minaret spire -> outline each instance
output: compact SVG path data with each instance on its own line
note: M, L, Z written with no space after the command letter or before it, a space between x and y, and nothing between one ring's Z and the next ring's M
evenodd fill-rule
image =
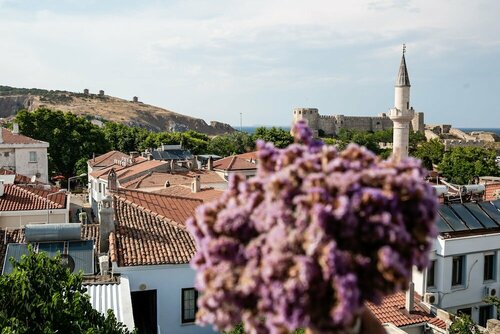
M403 49L401 61L397 78L395 86L397 87L401 87L405 86L410 87L410 82L405 60L406 46L407 45L403 44Z
M408 156L409 137L410 123L414 117L414 110L410 106L410 82L405 59L406 45L403 43L403 51L400 65L398 75L395 86L395 106L390 111L389 116L393 123L393 156L395 160L400 160Z

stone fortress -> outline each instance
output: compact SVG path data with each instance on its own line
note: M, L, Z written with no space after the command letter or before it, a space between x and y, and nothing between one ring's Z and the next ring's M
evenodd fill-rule
M293 111L293 124L299 120L305 119L316 136L329 136L336 135L340 129L367 131L376 131L389 129L393 128L393 122L388 114L382 113L375 117L367 116L324 115L320 115L318 108L295 108ZM405 91L408 95L403 98L408 102L407 108L408 112L413 114L410 124L410 130L424 132L424 114L421 112L415 112L413 107L409 107L409 82L405 59L403 54L396 84L396 87L401 87L398 83L402 78L407 81L408 87ZM400 95L396 94L396 99ZM400 102L396 100L396 105Z

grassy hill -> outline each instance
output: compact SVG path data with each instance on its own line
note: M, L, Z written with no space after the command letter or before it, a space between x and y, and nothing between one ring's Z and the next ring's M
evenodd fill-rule
M0 117L7 118L14 116L17 111L21 109L35 110L39 107L45 107L58 110L67 111L92 119L102 119L121 123L131 126L141 127L156 131L180 131L193 130L211 135L220 134L235 131L232 127L224 123L213 121L207 124L204 120L180 114L169 110L139 102L130 101L106 95L77 93L68 91L20 88L0 86Z

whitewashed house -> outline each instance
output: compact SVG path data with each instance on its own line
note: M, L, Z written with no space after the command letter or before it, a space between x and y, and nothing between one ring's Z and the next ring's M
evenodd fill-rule
M108 248L112 272L128 279L130 286L135 326L143 333L187 333L192 334L215 333L211 327L198 327L195 322L197 292L194 288L195 271L188 265L195 251L195 242L186 229L184 223L187 218L194 213L195 208L203 202L201 200L170 196L133 190L120 189L112 192L112 196L102 199L99 211L101 252L106 254ZM110 189L115 189L112 184Z
M484 298L488 296L500 296L500 278L499 274L500 264L499 252L500 248L500 200L489 202L445 204L440 207L437 225L440 233L434 243L430 256L432 261L430 267L424 272L414 272L413 279L416 291L422 294L424 301L434 305L452 313L462 313L470 315L475 322L484 327L487 319L496 318L498 310L484 302Z
M0 127L0 168L10 170L22 175L30 177L34 177L34 180L45 183L48 183L48 160L47 151L49 143L37 140L31 138L20 134L18 125L14 122L14 127L12 131Z

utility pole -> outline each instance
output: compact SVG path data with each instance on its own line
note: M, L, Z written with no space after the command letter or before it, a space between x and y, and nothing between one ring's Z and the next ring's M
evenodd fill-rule
M240 112L240 132L242 132L242 112Z

